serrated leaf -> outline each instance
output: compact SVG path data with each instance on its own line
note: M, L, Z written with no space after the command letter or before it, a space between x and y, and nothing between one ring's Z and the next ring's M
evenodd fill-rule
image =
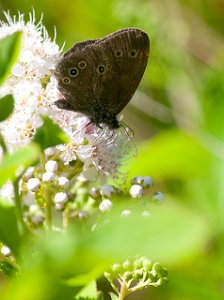
M16 61L18 57L20 48L22 33L21 31L18 31L8 36L3 39L0 40L0 85L2 85L11 71L12 67Z
M26 168L35 163L38 159L38 157L40 153L40 149L37 144L32 143L16 151L15 153L6 155L3 159L0 165L0 187L9 180L13 180L12 181L16 178L16 174L15 174L19 167L24 166L22 167Z
M12 95L6 95L6 96L0 99L0 122L1 122L8 118L13 111L14 107L14 100Z
M52 120L46 116L44 116L42 117L44 122L42 126L39 128L38 129L34 138L34 141L40 145L40 146L43 150L49 147L56 146L56 145L63 144L68 142L68 139L64 133L58 125L54 124Z

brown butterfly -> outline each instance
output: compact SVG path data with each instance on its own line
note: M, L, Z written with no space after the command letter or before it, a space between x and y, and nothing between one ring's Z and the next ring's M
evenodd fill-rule
M57 107L64 109L82 113L90 117L91 121L100 127L100 123L105 123L112 129L120 127L116 117L128 103L136 90L143 75L147 64L149 53L149 36L144 32L135 28L126 28L118 31L99 39L93 40L89 40L75 44L72 48L65 53L56 66L55 75L58 81L58 88L64 98L56 101L55 103Z

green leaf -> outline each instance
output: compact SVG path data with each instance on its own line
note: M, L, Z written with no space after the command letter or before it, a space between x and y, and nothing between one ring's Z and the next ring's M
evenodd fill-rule
M211 156L208 150L194 137L184 132L176 130L164 132L156 136L142 146L132 167L130 176L136 176L136 174L153 176L153 178L172 178L185 179L190 177L194 178L206 175L209 169L211 161Z
M6 95L6 96L0 99L0 122L1 122L8 118L11 113L13 112L14 106L14 100L12 95Z
M5 37L4 39L0 40L0 85L2 85L11 71L12 67L16 61L19 55L22 33L21 31L18 31L9 36Z
M60 144L64 144L68 142L68 139L64 133L58 125L54 124L52 120L46 116L44 116L42 117L44 122L43 125L39 128L38 129L34 138L34 141L40 145L40 146L43 150L49 147L55 146Z
M19 167L24 166L22 167L26 168L35 163L38 159L38 157L40 153L40 148L35 144L33 143L21 148L14 153L9 155L9 154L4 157L0 165L0 186L1 186L8 181L6 180L11 180L13 181L16 177L16 171L17 171Z
M17 254L19 249L20 242L21 242L19 233L17 225L15 211L13 206L7 201L0 198L0 241L4 244L8 246L14 254Z
M91 255L94 261L101 260L101 262L103 257L113 261L117 261L122 260L131 255L131 256L136 254L140 255L147 256L154 261L158 261L166 266L175 264L196 255L200 253L210 237L212 230L207 222L205 217L192 211L186 209L176 204L172 204L171 198L167 202L160 206L150 206L150 210L151 217L141 217L142 207L137 205L135 207L135 213L127 218L121 218L119 213L112 212L110 222L106 225L94 232L88 241L88 245L83 246L82 254L86 248L90 253L85 256Z
M84 299L97 299L97 295L98 291L97 293L96 281L91 281L90 283L85 286L84 287L84 288L80 290L80 292L76 295L75 299L79 300Z

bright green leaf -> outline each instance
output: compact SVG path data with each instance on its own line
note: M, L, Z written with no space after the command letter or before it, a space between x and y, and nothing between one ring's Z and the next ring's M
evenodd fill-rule
M11 113L13 112L14 106L14 100L12 95L6 95L6 96L0 99L0 122L1 122L8 118Z
M1 40L0 41L0 86L5 81L7 77L10 73L12 66L13 66L17 59L19 54L22 32L18 31L8 36Z
M131 170L131 176L142 175L149 175L156 179L158 177L163 178L172 178L185 179L191 176L196 177L206 175L210 166L211 157L207 149L194 137L178 130L164 132L153 138L142 146L142 148L138 151L138 155Z
M23 166L25 169L36 162L40 153L40 148L35 144L29 144L29 145L19 149L15 153L6 155L3 159L0 165L0 186L1 186L8 180L12 180L12 181L16 178L16 174L15 174L19 167Z
M14 254L17 254L19 249L20 242L21 242L19 233L17 225L15 211L13 206L7 201L6 200L0 199L0 241L4 244L8 246Z
M76 299L78 300L83 298L84 300L84 298L91 299L97 299L97 292L96 281L92 281L88 284L82 289L81 290L76 296Z
M37 130L35 137L34 136L34 141L40 145L42 149L45 149L49 147L55 146L59 144L63 144L68 142L68 139L64 133L58 125L54 124L52 120L46 116L41 117L43 118L44 124L39 128Z

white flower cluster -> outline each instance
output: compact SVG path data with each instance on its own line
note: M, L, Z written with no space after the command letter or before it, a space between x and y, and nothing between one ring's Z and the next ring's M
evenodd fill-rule
M0 98L8 94L13 94L15 101L14 113L8 119L0 124L0 130L9 151L11 152L31 141L35 134L38 127L42 126L42 120L41 115L47 115L62 128L65 133L69 138L70 142L66 145L61 145L55 148L47 149L48 153L58 151L60 152L60 158L65 165L77 159L81 160L84 164L83 170L81 175L86 179L95 180L99 175L104 178L108 176L118 177L118 168L124 164L123 158L130 150L126 143L130 143L130 139L122 129L115 132L105 127L101 129L90 123L88 117L81 117L77 113L58 109L54 104L54 101L60 98L56 80L53 75L57 63L61 55L61 51L55 40L51 40L41 20L35 25L35 14L30 14L30 20L26 23L24 20L24 15L20 14L16 17L12 18L5 12L6 22L0 21L0 39L17 31L22 31L22 44L18 61L14 66L11 74L3 86L0 87ZM51 171L44 173L42 180L49 181L54 179Z
M37 128L42 125L41 114L49 114L49 109L52 102L56 97L57 90L55 81L52 77L48 83L44 86L43 81L52 74L56 63L60 55L60 51L58 45L48 37L47 31L42 25L41 21L35 26L35 18L34 14L30 14L30 21L25 24L24 15L18 15L18 21L16 17L12 18L7 14L5 14L7 22L0 21L0 40L17 31L22 31L22 42L21 49L18 61L14 66L11 74L5 83L0 89L0 98L8 94L12 94L15 100L14 111L10 118L4 122L0 124L0 129L9 151L11 151L29 142L35 134Z

